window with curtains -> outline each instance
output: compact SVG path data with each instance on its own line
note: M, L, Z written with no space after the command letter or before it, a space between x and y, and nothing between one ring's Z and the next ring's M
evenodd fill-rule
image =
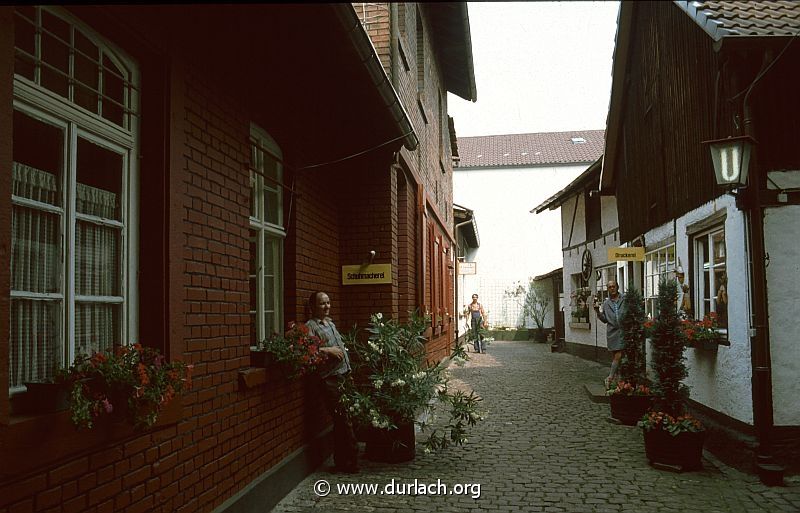
M135 186L135 77L133 65L104 40L57 8L24 7L16 9L13 135L11 261L11 300L9 358L9 390L22 390L24 383L51 378L55 369L81 354L136 340L136 234L133 230L137 192ZM92 102L81 88L83 72L98 75ZM122 92L117 101L105 96L114 73ZM85 69L89 61L96 67L90 72Z
M701 319L714 311L717 315L717 325L723 329L727 329L727 309L728 299L726 265L726 255L725 232L724 227L719 226L706 232L694 236L694 280L696 303L696 318Z
M251 196L250 233L250 270L249 274L250 298L250 338L251 346L275 332L282 332L283 298L282 268L283 262L283 243L285 236L285 230L283 222L283 193L281 185L283 175L281 162L282 156L280 149L271 137L258 127L251 126L251 165L250 174Z
M675 245L671 244L646 253L644 264L644 285L645 311L647 316L652 319L657 316L657 309L659 286L659 281L664 278L669 279L674 278L674 273L676 266Z

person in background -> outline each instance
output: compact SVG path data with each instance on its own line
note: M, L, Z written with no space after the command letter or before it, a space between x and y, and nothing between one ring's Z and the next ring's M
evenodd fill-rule
M351 370L348 354L341 336L329 315L331 306L330 298L326 293L320 291L311 293L308 303L311 315L306 324L312 334L320 338L323 343L320 351L325 352L331 363L320 375L323 383L324 397L327 406L333 419L334 453L334 463L336 472L353 473L359 472L358 463L358 444L350 417L339 407L340 391Z
M485 345L483 342L483 338L480 333L480 327L486 328L488 324L482 304L478 303L478 294L473 294L471 303L465 307L465 315L468 315L470 319L473 342L474 349L476 353L485 353Z
M615 280L609 280L607 284L608 296L600 306L595 300L593 305L599 320L607 325L606 331L607 343L607 348L612 354L612 362L609 376L605 380L605 385L608 390L611 383L615 380L617 371L624 347L619 317L620 309L622 305L622 297L619 293L618 285Z

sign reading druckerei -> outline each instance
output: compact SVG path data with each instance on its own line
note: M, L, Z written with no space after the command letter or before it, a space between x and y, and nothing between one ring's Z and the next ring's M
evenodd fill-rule
M608 261L644 261L644 247L615 247L611 248L608 248Z
M392 279L391 264L367 264L363 265L348 265L342 266L342 285L348 285L379 284L388 284L392 283Z
M458 274L463 275L473 275L477 274L476 262L458 262Z

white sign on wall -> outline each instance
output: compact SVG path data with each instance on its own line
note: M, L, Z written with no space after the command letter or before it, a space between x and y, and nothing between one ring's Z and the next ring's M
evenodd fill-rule
M462 262L458 261L458 275L473 275L477 274L476 262Z

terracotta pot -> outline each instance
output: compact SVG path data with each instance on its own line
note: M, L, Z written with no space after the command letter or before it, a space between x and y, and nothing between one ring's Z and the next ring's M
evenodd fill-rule
M398 424L398 428L393 430L372 428L366 438L365 458L372 461L395 463L410 461L415 458L415 428L414 423L403 422Z
M644 431L644 439L646 455L651 464L657 463L681 467L682 471L702 468L701 458L704 440L706 435L706 431L696 432L683 432L675 436L666 431L660 430Z
M625 425L635 425L650 407L652 400L651 396L636 396L615 394L608 397L611 411L611 416Z

